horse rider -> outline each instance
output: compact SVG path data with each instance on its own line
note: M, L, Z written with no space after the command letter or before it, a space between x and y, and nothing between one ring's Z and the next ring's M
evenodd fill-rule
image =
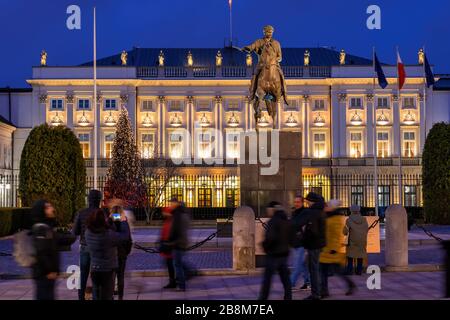
M266 25L263 30L264 34L264 38L258 39L250 45L243 48L243 51L250 52L255 52L258 56L258 62L256 70L253 76L251 81L250 92L250 101L255 100L255 96L257 88L258 79L261 72L263 68L272 64L275 64L279 73L281 85L282 85L282 93L285 103L288 104L287 99L287 89L283 72L280 66L280 62L282 61L282 53L280 43L272 37L273 35L274 29L271 25Z

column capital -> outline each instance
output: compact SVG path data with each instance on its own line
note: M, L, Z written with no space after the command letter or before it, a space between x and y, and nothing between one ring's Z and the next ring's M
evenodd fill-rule
M194 100L194 97L190 95L186 96L186 99L189 104L192 104Z
M103 96L99 91L97 94L97 103L101 103L103 100Z
M366 98L368 102L372 102L374 99L374 94L370 93L368 93L367 95L366 93Z
M347 99L347 94L345 93L340 93L339 92L338 97L339 102L345 102Z
M310 98L310 95L309 94L305 94L302 96L305 102L309 102Z
M166 97L162 95L160 95L159 97L158 95L158 100L160 104L164 104L166 101Z
M73 92L67 92L66 95L66 103L74 103L75 99Z
M425 98L424 94L423 93L419 93L418 97L420 102L423 102Z
M223 100L222 96L218 95L216 96L215 97L215 101L217 104L221 104L223 101Z
M122 104L126 104L127 103L129 98L128 95L129 94L122 94L121 93L120 98Z
M39 102L42 103L47 103L48 101L48 96L45 92L45 94L41 94L39 97Z
M397 102L399 99L399 95L398 94L394 94L392 96L391 95L392 101Z

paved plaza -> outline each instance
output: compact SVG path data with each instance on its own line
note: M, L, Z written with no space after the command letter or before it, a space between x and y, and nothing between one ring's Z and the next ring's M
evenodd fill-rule
M184 292L178 292L171 290L160 290L162 286L166 284L167 278L163 277L127 277L125 300L253 300L257 298L260 287L261 275L252 275L250 276L204 276L194 277L188 284L188 290ZM336 277L330 277L330 299L386 300L395 299L405 299L409 300L420 299L441 299L444 291L444 274L440 272L390 272L381 274L381 290L367 290L366 281L368 275L358 276L352 276L353 280L357 283L358 289L353 296L346 296L344 284ZM5 280L0 282L0 300L29 300L33 298L32 280ZM57 298L61 300L77 300L77 294L75 290L67 290L65 279L59 279L57 287ZM281 299L283 295L279 277L275 275L270 299ZM310 291L297 291L293 293L294 300L300 300L308 295Z

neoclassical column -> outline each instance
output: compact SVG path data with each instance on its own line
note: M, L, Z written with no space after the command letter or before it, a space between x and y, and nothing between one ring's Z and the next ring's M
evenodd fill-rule
M339 121L340 103L339 96L336 91L333 91L331 97L332 101L331 102L332 109L330 123L331 127L332 143L331 158L335 158L339 157L340 148L339 133L341 122Z
M304 94L303 96L302 103L303 117L302 134L302 138L303 158L307 158L310 156L309 147L309 133L310 129L309 120L309 110L310 112L309 104L310 98L308 94Z
M158 121L158 142L159 148L158 152L160 157L165 158L163 157L168 157L170 156L166 154L165 139L165 129L166 125L165 116L165 106L166 100L165 96L160 95L162 96L158 96L158 114L159 112Z
M365 154L370 157L371 155L373 158L373 141L374 135L373 131L374 121L374 115L376 115L374 98L374 94L370 93L366 95L366 102L367 100L366 108L367 112L366 113L367 117L366 118L366 150Z
M338 95L339 103L339 124L340 126L339 131L339 135L335 138L339 139L339 157L346 157L347 155L347 136L346 138L347 130L347 94L345 93L341 93Z
M215 110L216 128L218 132L222 134L222 137L216 137L216 158L224 158L223 156L225 151L224 150L223 141L225 138L223 130L223 115L222 117L223 111L223 100L222 96L219 95L214 98L215 104Z
M66 118L67 116L66 122L66 126L69 128L73 129L74 125L74 97L73 92L67 92L66 95L65 99L66 105Z
M34 121L33 127L43 123L47 122L46 116L48 111L48 97L47 93L45 93L39 95L39 101L38 116L36 117L38 120L38 122Z
M420 116L419 135L419 145L420 147L418 151L421 156L423 149L426 137L426 130L427 130L431 129L427 127L426 122L426 101L428 97L421 93L420 95L419 93L419 104L420 108L419 112Z
M392 156L397 157L399 156L401 151L400 140L400 109L399 102L400 98L398 94L393 94L392 96L393 108L393 128L392 133L391 144Z
M190 143L190 151L191 157L197 156L196 155L195 140L196 140L195 133L195 118L194 101L194 97L192 96L187 96L186 98L187 110L187 119L186 128L190 133L191 140Z

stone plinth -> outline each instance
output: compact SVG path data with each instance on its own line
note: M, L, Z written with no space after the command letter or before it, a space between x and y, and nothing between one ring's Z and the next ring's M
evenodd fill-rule
M241 135L241 144L245 146L245 164L240 164L239 169L241 189L241 205L250 206L258 217L265 217L265 206L271 201L279 201L289 211L292 206L296 193L300 192L302 184L301 178L302 160L301 155L302 149L300 132L294 132L278 131L278 145L272 147L270 134L261 137L252 141L251 139L245 140ZM278 168L277 172L267 175L262 174L262 170L266 169L272 165L264 163L264 159L261 159L258 151L257 163L249 163L249 155L252 148L262 149L271 158L278 156ZM267 145L261 142L262 137L268 141Z
M233 216L233 270L247 270L255 268L255 214L251 207L244 206L236 209Z
M407 216L406 210L401 205L395 204L388 207L386 211L385 229L386 234L385 239L385 259L386 269L392 271L402 271L408 269L408 239Z

